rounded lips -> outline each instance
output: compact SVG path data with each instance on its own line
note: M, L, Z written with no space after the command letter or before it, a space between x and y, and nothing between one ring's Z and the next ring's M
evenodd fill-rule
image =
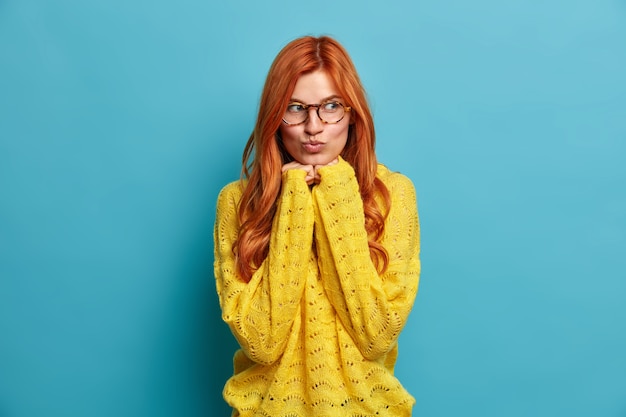
M325 143L320 141L306 141L308 142L304 142L302 146L308 151L311 152L319 152Z

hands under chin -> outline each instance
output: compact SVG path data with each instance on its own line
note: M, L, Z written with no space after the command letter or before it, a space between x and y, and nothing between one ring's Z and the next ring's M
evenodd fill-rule
M296 169L300 169L306 172L305 180L308 185L315 184L319 183L320 180L319 169L328 166L334 165L338 163L338 157L326 164L320 165L305 165L295 161L290 162L282 166L282 171L283 173L289 170Z

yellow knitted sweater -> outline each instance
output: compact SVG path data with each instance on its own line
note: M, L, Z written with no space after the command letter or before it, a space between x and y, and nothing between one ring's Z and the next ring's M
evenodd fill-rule
M420 270L419 251L419 227L414 187L408 178L379 165L377 174L390 191L392 202L382 242L389 255L389 268L379 275L370 257L362 202L353 168L341 158L338 164L320 169L321 181L310 190L303 169L284 172L281 192L272 226L269 255L247 284L237 276L232 248L239 229L237 209L242 192L240 181L225 186L218 198L214 236L216 285L224 321L228 324L241 347L234 355L234 374L226 383L223 393L235 416L246 417L353 417L410 416L414 400L393 375L397 354L397 340L412 307L417 291Z

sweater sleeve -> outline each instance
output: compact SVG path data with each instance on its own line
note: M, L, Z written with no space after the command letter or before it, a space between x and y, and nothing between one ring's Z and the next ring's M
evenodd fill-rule
M308 267L311 254L313 227L313 210L311 193L304 179L305 172L301 170L290 170L283 174L283 184L272 226L268 256L257 269L248 283L244 282L237 273L233 247L239 231L237 209L241 193L240 186L234 183L224 188L218 198L214 236L216 285L223 319L229 326L247 356L255 362L266 364L274 363L283 354L291 329L298 314L306 277L302 270Z
M391 194L391 208L385 224L384 236L381 241L389 256L389 266L383 274L379 274L370 257L363 205L354 171L347 162L342 160L336 165L320 169L321 182L313 189L315 216L315 235L324 286L341 322L365 358L373 360L388 352L395 344L412 308L417 291L420 271L419 250L419 225L414 187L408 178L400 174L390 173L383 179Z

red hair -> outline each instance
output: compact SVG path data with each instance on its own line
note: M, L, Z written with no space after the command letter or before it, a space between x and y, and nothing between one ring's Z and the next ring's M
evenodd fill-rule
M268 255L271 228L281 187L282 166L293 159L279 144L278 132L284 113L299 76L322 69L334 82L346 105L351 107L351 123L346 144L340 156L354 168L364 206L365 225L369 238L370 254L379 271L384 271L388 264L388 254L379 242L384 230L384 222L390 206L389 191L376 175L378 165L375 153L375 135L373 121L364 89L354 66L346 50L334 39L324 36L318 38L307 36L292 41L280 51L269 70L260 101L259 111L255 127L245 147L242 160L242 179L245 185L238 211L241 228L233 249L237 259L237 268L243 280L249 281L253 273ZM384 205L382 212L375 197Z

